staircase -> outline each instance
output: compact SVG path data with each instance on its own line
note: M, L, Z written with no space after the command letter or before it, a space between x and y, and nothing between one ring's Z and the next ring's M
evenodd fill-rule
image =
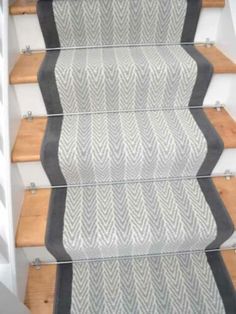
M23 249L29 261L35 263L29 267L28 280L26 291L25 302L33 314L53 313L55 297L58 302L58 278L67 280L64 274L69 272L65 265L59 266L53 262L67 260L58 258L59 254L55 248L48 244L48 238L51 231L46 229L51 213L52 200L58 195L63 194L63 189L55 189L50 186L64 185L51 176L42 156L45 146L44 138L48 127L55 117L47 116L47 112L42 94L42 84L39 73L43 67L43 61L46 55L45 48L36 14L36 0L17 0L11 4L9 11L17 27L19 46L25 50L19 57L10 74L10 83L14 88L22 116L12 153L12 162L18 169L25 188L23 202L16 235L16 247ZM222 108L221 94L228 92L228 87L220 89L221 84L236 78L236 64L223 53L217 46L210 43L195 46L197 51L207 59L213 67L213 76L203 103L203 111L221 139L224 147L223 153L211 172L213 176L212 181L230 217L235 230L236 226L235 197L236 193L236 178L233 173L226 171L229 169L236 173L236 166L229 163L236 157L236 123L230 114L232 104L225 103ZM117 278L116 265L112 264L111 256L121 257L121 262L117 258L114 263L118 263L121 270L131 272L129 262L123 262L122 257L127 255L142 256L150 253L155 255L157 248L145 251L148 241L136 246L133 254L126 247L123 251L129 254L119 252L111 253L114 248L110 247L102 252L90 252L88 248L78 253L71 248L71 259L75 261L87 257L94 259L102 257L108 260L105 270L109 275L103 279L99 276L99 263L92 261L90 265L91 270L85 270L81 264L73 263L74 275L78 276L77 286L83 304L82 295L87 288L86 284L87 280L85 274L95 274L94 284L98 291L92 291L99 300L100 280L107 280L107 286L112 287L115 291L108 290L114 303L111 307L107 306L106 311L111 314L113 305L115 309L117 292L112 284ZM155 275L146 272L147 266L151 268L160 264L163 270L168 265L173 268L173 277L168 279L177 285L181 283L181 279L174 266L177 262L187 268L188 263L191 258L204 268L204 264L198 256L199 250L204 253L206 246L202 248L196 244L196 248L187 250L174 247L170 249L158 249L160 253L169 253L160 258L158 264L146 262L145 257L135 260L133 267L137 267L140 280L144 285L137 288L138 298L142 299L142 294L147 293L147 299L155 294L152 285L153 292L148 291L149 284ZM236 255L233 249L236 245L236 231L220 245L221 249L220 255L236 290ZM204 25L207 16L220 16L225 5L225 0L202 0L203 14L201 15L196 36L200 38L205 35L206 30L201 30L201 25ZM139 311L132 307L126 312L156 313L156 308L153 302L141 306L139 302ZM173 299L168 301L172 306L172 310L166 310L166 313L178 312L184 312L178 305L178 298L173 292ZM96 193L101 193L104 204L108 204L104 211L110 209L109 194L98 189ZM18 34L25 31L30 23L34 26L34 30L29 32L29 41L24 41L24 35ZM196 313L213 313L216 308L222 310L217 303L214 309L196 310ZM90 188L83 186L83 182L74 182L73 173L69 172L72 179L67 180L67 185L81 183L84 190ZM166 192L166 199L171 198L171 192L160 185L158 191ZM173 211L171 222L173 229L178 218ZM134 189L134 198L138 209L140 200ZM142 214L146 209L142 207L139 218L142 223L145 218ZM77 308L73 313L86 313L86 311ZM122 203L123 192L117 188ZM178 260L178 252L183 253L183 259ZM154 203L150 191L149 198L150 204ZM211 278L207 278L205 285L211 284ZM107 174L102 172L98 165L101 178ZM88 200L93 199L93 194L88 193ZM227 308L226 313L234 313L232 309ZM43 51L30 51L42 47ZM71 191L74 187L68 187L67 194ZM132 287L132 282L128 283L127 275L127 286ZM79 191L75 189L74 194L79 195ZM26 45L30 45L30 49L24 49ZM72 204L78 201L75 196ZM59 212L61 203L57 203ZM69 313L66 306L64 313ZM108 169L104 161L104 169ZM73 124L74 115L70 120ZM149 190L153 187L150 182ZM36 46L43 42L43 46ZM187 305L184 311L188 312ZM73 219L69 224L73 225ZM157 240L156 246L160 245ZM119 180L115 183L119 185ZM131 179L129 184L133 184Z

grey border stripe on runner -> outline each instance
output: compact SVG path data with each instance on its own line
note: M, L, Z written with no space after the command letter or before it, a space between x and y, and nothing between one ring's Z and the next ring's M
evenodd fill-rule
M181 39L181 42L193 42L195 36L199 18L202 6L202 0L186 0L188 3L186 16Z
M56 51L54 51L46 52L44 59L41 65L37 75L38 79L38 81L41 92L46 108L48 114L64 113L61 104L57 86L56 82L55 71L52 71L53 68L55 70L56 65L60 52L59 50Z
M53 10L53 0L38 0L37 5L37 13L40 25L43 35L46 47L49 48L53 48L60 47L60 43L58 34L55 22Z
M65 187L62 191L52 190L51 193L46 232L45 239L45 244L50 253L54 255L57 260L70 260L70 257L65 250L63 244L63 224L64 220L65 204L67 190ZM41 161L52 185L58 184L65 185L66 182L59 166L58 153L58 147L63 117L48 118L47 126L41 150ZM38 80L41 91L46 107L47 113L63 113L58 92L54 71L46 71L53 66L54 70L60 51L52 51L46 53L45 57L38 74ZM72 265L61 265L57 267L56 288L54 302L54 313L59 314L70 314L73 273ZM39 0L37 4L37 12L46 47L51 48L60 47L59 37L57 31L55 23L52 4L52 0L47 1ZM55 158L48 158L52 156Z
M216 249L234 233L234 226L230 217L213 183L211 179L202 180L198 178L198 182L205 197L209 205L217 225L217 237L206 249ZM208 119L202 108L198 110L190 110L194 118L205 137L207 141L208 147L207 155L197 175L210 175L221 155L224 148L222 140L211 123ZM235 309L236 305L234 299L235 293L229 274L227 277L227 271L223 261L219 259L219 255L208 255L212 253L206 253L208 261L215 279L227 314L236 313L231 308ZM204 98L211 80L213 69L209 62L199 53L195 47L188 46L184 48L197 63L198 67L198 76L192 95L189 106L202 106ZM221 267L221 271L216 268ZM227 294L225 291L226 288Z
M56 314L68 314L70 313L71 305L72 287L73 273L73 265L71 264L59 264L61 265L57 265L56 284L54 302L54 309L53 313Z
M223 301L226 313L227 314L235 314L236 312L236 291L234 287L231 279L227 270L220 252L208 252L207 254L206 252L207 259L212 271L218 288Z

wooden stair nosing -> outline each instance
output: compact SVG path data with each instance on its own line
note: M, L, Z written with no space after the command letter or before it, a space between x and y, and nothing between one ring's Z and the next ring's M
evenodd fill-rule
M23 54L20 55L13 69L10 74L10 84L18 84L37 83L38 81L37 77L38 71L45 56L45 52L40 52L38 53L32 53L31 55ZM201 46L197 46L198 51L202 53L209 61L213 66L215 74L236 73L236 64L234 63L218 49L214 46L210 47Z
M36 14L36 0L17 0L12 4L10 5L9 10L10 14L13 15L35 14ZM225 5L225 0L203 0L202 6L204 7L202 8L223 8Z
M25 304L30 310L32 314L53 314L53 308L55 293L57 266L55 265L43 265L39 270L32 266L29 267L29 271L27 285L25 300ZM221 254L232 281L236 290L236 255L234 251L222 251Z
M12 153L12 163L21 162L25 162L40 161L40 155L41 147L46 127L47 122L47 118L43 117L41 118L33 118L33 120L22 119L14 147ZM236 123L224 109L218 111L212 108L205 108L204 110L210 122L211 122L222 139L224 143L225 148L236 148Z

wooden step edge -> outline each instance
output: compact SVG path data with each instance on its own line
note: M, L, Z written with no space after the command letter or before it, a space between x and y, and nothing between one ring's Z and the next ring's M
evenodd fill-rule
M51 193L51 189L38 189L35 194L28 190L25 190L23 203L19 220L17 228L16 237L16 248L31 247L40 247L45 246L45 237L48 215L50 197Z
M44 265L37 269L33 266L29 267L28 277L25 298L24 304L30 309L31 314L53 314L54 300L56 284L57 265Z
M12 163L21 162L25 162L40 161L40 155L41 147L46 127L47 122L47 118L33 118L33 120L22 119L13 149L12 154ZM215 128L222 139L224 143L224 148L236 148L236 123L227 112L226 110L217 111L217 110L212 108L208 108L204 110L208 118Z
M31 55L23 54L20 55L13 69L10 74L10 84L18 84L37 83L38 81L37 77L39 69L45 56L45 52L41 52L39 53L32 53ZM201 46L197 46L198 51L202 53L209 61L213 66L215 74L223 74L230 73L232 74L236 73L236 64L226 56L218 49L214 46L210 47Z
M20 248L25 247L36 247L45 246L45 237L49 206L51 191L51 189L38 189L35 194L30 191L25 191L24 200L19 221L16 236L16 247ZM213 179L214 184L222 199L228 211L235 226L236 231L236 213L235 209L236 201L235 203L236 187L236 178L232 178L231 180L227 180L221 177L218 177Z
M16 1L12 3L9 7L9 11L10 15L17 15L32 14L36 14L36 4L37 0L16 0Z
M223 8L225 5L225 0L203 0L202 5L203 8Z
M40 161L40 152L42 143L46 128L47 122L47 118L41 117L43 118L34 118L31 120L26 119L22 119L20 125L12 153L12 163L19 162L25 162Z
M9 13L12 15L17 15L32 14L36 14L36 4L37 0L17 0L12 4L10 5L9 9ZM204 7L202 8L223 8L225 5L225 0L203 0L202 6Z
M53 314L53 309L55 294L57 266L55 265L43 265L38 271L35 267L31 266L29 268L28 278L25 299L25 304L30 310L32 314ZM236 254L232 251L223 251L221 254L232 281L236 290Z

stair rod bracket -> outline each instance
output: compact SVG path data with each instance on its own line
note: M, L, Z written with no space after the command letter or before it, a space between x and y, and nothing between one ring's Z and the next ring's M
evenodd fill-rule
M27 121L32 121L33 119L33 115L32 111L27 111L27 112L23 117L23 118L29 120Z
M209 39L211 38L206 38L205 42L205 46L206 48L210 48L210 47L214 46L214 42Z
M34 266L36 270L40 270L41 266L41 264L42 264L40 259L38 258L34 258L36 259L32 262L32 266Z
M22 53L27 55L31 55L32 53L32 51L30 45L26 45L25 49L22 49Z
M224 174L225 175L225 179L227 180L231 180L231 179L234 175L233 174L230 170L226 170Z
M31 182L29 187L29 191L30 190L32 194L36 194L37 190L37 187L35 183L33 182Z
M224 107L221 103L220 101L216 101L215 105L215 109L219 112L221 112L223 107Z

